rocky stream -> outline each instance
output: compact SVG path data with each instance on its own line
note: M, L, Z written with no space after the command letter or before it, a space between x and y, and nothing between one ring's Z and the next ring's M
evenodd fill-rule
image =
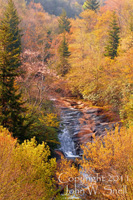
M58 154L58 158L62 155L69 159L73 159L77 157L81 157L82 155L82 151L80 147L83 144L85 144L89 142L93 142L93 138L95 134L96 137L102 137L106 134L107 130L114 129L116 122L109 122L108 118L105 115L103 109L95 107L89 107L80 101L76 101L69 99L53 99L54 102L60 111L61 122L59 135L60 147L57 151L56 149L56 154Z

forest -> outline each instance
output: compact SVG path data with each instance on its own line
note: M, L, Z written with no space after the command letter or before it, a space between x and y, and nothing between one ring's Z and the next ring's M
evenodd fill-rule
M129 200L133 199L133 104L133 58L133 0L127 0L40 0L0 0L0 200L63 200L67 199L96 200ZM65 156L62 145L63 137L67 147L68 142L73 144L72 140L79 141L81 155L77 153L73 154L73 158ZM78 134L72 129L70 119L72 122L72 127L78 127ZM67 135L61 137L60 132ZM68 138L68 132L70 132L70 138ZM61 111L65 113L65 118ZM67 121L62 121L63 117ZM91 128L95 126L97 130ZM111 128L107 127L111 124Z

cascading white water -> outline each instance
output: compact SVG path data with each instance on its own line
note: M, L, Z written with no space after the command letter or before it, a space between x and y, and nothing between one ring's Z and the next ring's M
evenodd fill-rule
M82 156L82 149L80 148L80 144L84 142L92 142L92 134L97 134L97 136L104 135L106 134L106 130L109 130L115 127L115 123L111 123L111 127L110 124L105 116L106 115L98 114L102 112L102 109L98 108L89 108L82 110L84 109L75 109L72 104L72 103L68 106L63 107L61 103L60 107L57 99L53 98L50 99L55 102L56 102L61 112L60 113L61 123L60 132L58 135L60 143L60 149L64 155L68 158L73 158L77 157ZM79 133L82 129L82 134L80 135ZM82 118L82 125L80 122ZM88 132L88 134L86 130L90 130ZM76 104L74 101L74 105ZM87 116L89 117L85 117L85 115Z
M72 138L77 132L78 134L79 128L79 123L78 119L80 115L80 112L75 109L66 108L62 108L61 117L61 124L63 124L63 126L61 132L59 134L59 139L61 146L60 150L64 153L65 156L69 158L69 157L74 158L74 157L78 157L80 156L76 155L76 151L75 144Z
M76 153L73 140L72 139L70 136L69 132L66 126L59 135L59 139L61 144L61 149L67 158L68 157L73 157L77 154Z

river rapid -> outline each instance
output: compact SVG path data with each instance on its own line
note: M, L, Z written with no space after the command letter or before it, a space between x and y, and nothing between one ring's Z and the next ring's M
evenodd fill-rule
M107 134L106 133L107 130L114 129L116 122L109 122L108 118L105 115L102 109L100 108L89 107L85 105L82 102L69 99L52 99L54 102L55 106L59 109L60 113L61 122L60 125L60 130L58 135L60 143L60 147L56 151L57 155L60 151L66 158L70 159L74 159L77 157L81 157L82 155L82 151L80 147L82 143L84 145L88 142L93 142L93 134L97 137L102 137Z

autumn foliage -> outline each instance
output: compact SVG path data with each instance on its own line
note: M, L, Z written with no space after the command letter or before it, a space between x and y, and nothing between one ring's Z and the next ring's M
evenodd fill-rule
M79 169L75 166L69 161L62 159L59 166L57 173L56 173L58 178L59 184L65 188L69 188L66 193L70 196L69 191L75 194L75 183L76 185L76 191L77 191L76 195L81 198L86 200L97 199L103 200L101 199L110 200L119 199L123 200L128 199L132 199L133 184L133 178L132 174L133 170L132 168L133 162L133 135L132 126L127 129L116 126L115 130L108 132L106 136L102 137L95 137L92 143L89 142L81 147L83 151L83 156L81 160L77 160L77 163L79 163Z
M131 199L132 197L132 192L133 188L132 185L133 181L132 172L133 156L132 158L133 152L133 147L132 149L133 141L133 135L132 127L131 125L129 129L116 127L115 131L108 132L107 134L108 135L103 138L94 138L94 139L93 143L89 143L84 146L82 146L83 150L83 161L82 159L81 164L82 168L81 171L83 171L90 176L94 177L98 177L98 179L92 181L95 186L95 184L98 186L101 197L103 196L104 199ZM118 192L121 188L122 190L125 185L127 189L124 193L123 191ZM104 176L104 179L100 178ZM85 184L89 184L89 182Z
M21 145L18 144L16 139L14 139L8 131L0 126L0 183L0 199L7 199L11 200L16 199L21 199L23 196L23 199L50 199L56 194L55 189L54 175L56 167L55 159L48 160L50 153L49 147L44 143L37 145L34 137L31 141L26 141Z
M77 196L82 199L113 200L128 200L133 199L133 139L132 135L133 97L132 91L133 81L133 63L132 59L133 51L133 18L132 13L133 7L132 0L101 0L97 1L71 0L37 0L33 1L27 0L8 0L14 2L12 9L11 8L12 20L8 16L9 10L4 15L8 1L7 0L0 0L0 19L4 19L2 27L2 20L0 20L0 55L0 91L3 91L3 100L0 98L0 106L1 118L7 121L6 129L0 126L0 200L18 200L22 199L27 200L33 199L46 200L65 199L59 194L65 192L67 186L73 190L76 179L77 189L82 190L82 194ZM117 126L103 137L94 136L94 140L90 143L81 146L83 153L82 159L73 161L62 158L57 164L54 155L54 150L59 147L58 131L60 127L59 116L59 111L53 104L52 100L67 96L85 101L87 101L88 105L104 107L118 117L121 121L121 127ZM15 26L11 25L14 20L14 11L17 18L16 31L11 34ZM99 191L90 194L89 186L93 186ZM16 33L20 33L19 38L19 43L22 43L22 48L14 45L18 43ZM9 89L6 85L11 79ZM62 8L67 10L62 12ZM7 21L11 26L7 26ZM14 100L18 98L19 102ZM97 177L98 182L94 177ZM1 122L2 125L6 124Z

